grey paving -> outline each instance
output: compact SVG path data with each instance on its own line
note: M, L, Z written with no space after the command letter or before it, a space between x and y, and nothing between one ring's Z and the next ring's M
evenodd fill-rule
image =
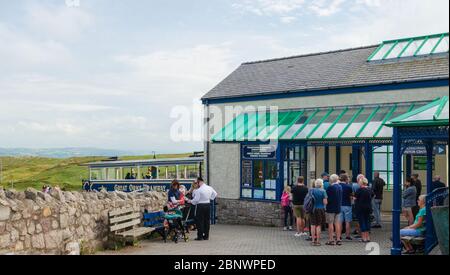
M181 242L177 244L170 242L165 243L159 239L141 241L138 247L130 247L117 251L106 251L98 254L156 255L366 255L370 253L365 244L357 241L344 242L342 246L325 246L326 231L322 235L322 246L318 247L312 247L308 241L294 236L294 232L288 231L273 227L263 227L236 225L214 225L211 229L211 239L208 241L197 241ZM373 229L372 241L379 244L380 254L390 254L390 227L387 223L383 229ZM191 239L195 238L195 232L191 232Z

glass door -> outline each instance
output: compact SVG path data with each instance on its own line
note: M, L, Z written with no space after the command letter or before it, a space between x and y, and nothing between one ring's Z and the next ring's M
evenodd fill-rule
M289 145L285 147L284 156L285 156L284 163L284 186L288 185L291 186L295 185L299 176L306 176L306 147L299 145Z

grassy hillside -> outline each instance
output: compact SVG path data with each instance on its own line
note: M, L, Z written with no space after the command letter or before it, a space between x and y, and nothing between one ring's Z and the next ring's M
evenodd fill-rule
M81 186L81 180L88 178L88 168L80 165L89 162L102 160L105 157L78 157L63 159L46 158L36 157L0 157L3 168L2 182L0 185L6 188L13 188L19 190L23 190L28 187L32 187L40 190L44 184L55 186L57 185L68 190L80 190ZM154 156L130 156L119 158L122 160L145 159L150 159ZM158 155L157 158L176 158L189 156L191 154L178 154L174 155Z

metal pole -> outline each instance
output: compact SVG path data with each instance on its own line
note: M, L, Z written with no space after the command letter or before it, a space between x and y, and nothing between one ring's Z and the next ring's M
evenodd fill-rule
M401 248L400 229L401 201L401 147L402 143L398 132L398 128L394 128L393 131L393 178L394 182L393 195L392 225L393 246L391 250L391 255L401 255L402 246Z
M369 183L372 183L373 181L373 161L372 146L367 140L365 143L365 155L364 153L365 161L365 170L366 178L368 179Z
M428 254L430 249L436 241L436 235L434 231L434 228L432 220L431 205L426 205L426 216L428 221L430 221L426 223L426 229L425 250L425 254ZM433 152L434 146L432 141L426 141L427 164L426 166L427 170L426 178L427 182L427 188L426 192L421 192L423 193L430 194L432 190L433 167Z

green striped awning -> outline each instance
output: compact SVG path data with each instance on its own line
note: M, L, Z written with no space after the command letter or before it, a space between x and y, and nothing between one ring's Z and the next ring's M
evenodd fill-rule
M386 124L390 127L409 127L413 126L417 127L424 126L449 126L449 100L448 96L444 96L422 107L394 118Z
M218 142L233 142L271 140L354 140L356 139L365 140L385 138L392 138L393 129L385 125L391 119L422 107L427 103L412 103L410 104L399 104L368 106L352 106L337 108L323 108L273 112L261 112L245 113L238 116L213 136L211 141Z

